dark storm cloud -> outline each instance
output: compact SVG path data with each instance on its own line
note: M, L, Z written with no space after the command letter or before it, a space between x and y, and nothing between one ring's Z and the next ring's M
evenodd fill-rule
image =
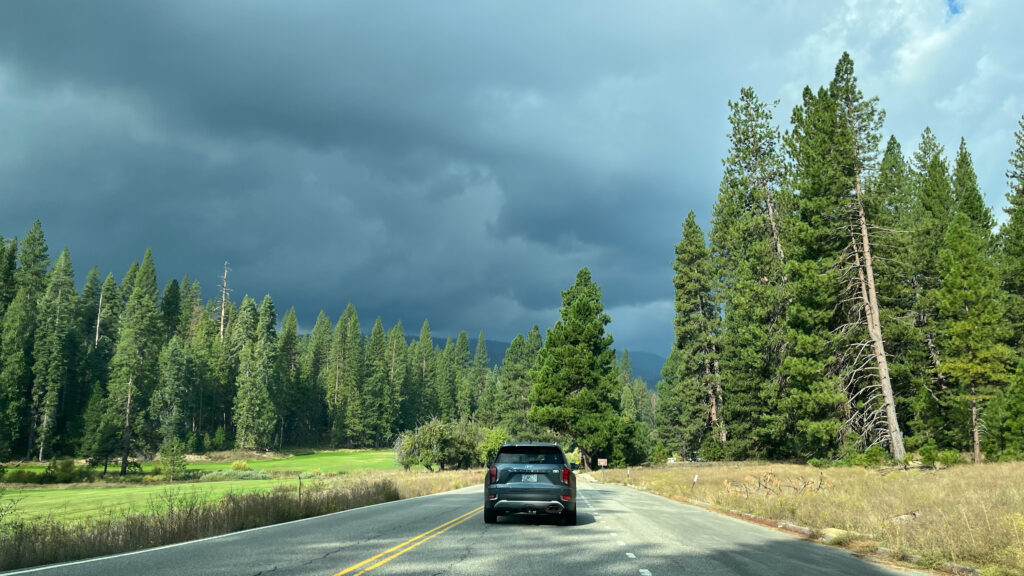
M741 11L721 3L625 5L518 3L25 2L0 4L0 234L18 235L37 217L42 219L53 251L69 245L80 280L93 263L119 276L152 245L162 281L189 272L211 297L223 261L230 260L235 295L271 293L281 310L294 305L305 329L322 307L335 317L352 300L367 327L377 314L415 334L425 316L438 333L485 330L489 338L506 339L536 323L551 325L563 291L581 266L590 266L612 313L617 346L663 353L671 336L671 258L684 216L691 209L707 222L725 152L726 100L751 83L767 98L794 98L804 83L825 82L840 51L835 38L863 38L864 62L904 73L946 28L900 28L900 15L870 24L890 36L858 33L862 11L888 15L884 7L848 6L845 19L784 2ZM953 98L935 103L936 108L957 106ZM965 2L964 22L974 16Z

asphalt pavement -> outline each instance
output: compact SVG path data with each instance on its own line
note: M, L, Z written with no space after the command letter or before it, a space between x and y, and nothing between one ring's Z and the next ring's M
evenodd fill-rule
M559 526L555 520L537 516L500 517L497 525L483 523L481 485L442 494L389 503L167 547L7 574L132 576L229 575L331 576L470 575L535 576L539 574L650 576L684 575L719 576L803 575L866 576L926 573L894 569L870 563L842 549L819 545L781 532L620 486L579 481L578 526Z

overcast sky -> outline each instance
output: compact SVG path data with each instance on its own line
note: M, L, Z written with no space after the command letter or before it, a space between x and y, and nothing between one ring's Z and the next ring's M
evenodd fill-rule
M0 235L20 237L36 217L42 220L52 255L69 246L79 284L92 265L118 277L151 246L161 283L189 272L212 298L223 261L230 261L233 296L272 294L280 314L293 305L305 330L323 308L335 319L351 300L367 331L378 314L388 326L401 319L410 335L428 318L436 336L484 330L489 339L508 339L536 323L545 329L555 321L561 295L584 265L602 287L617 347L666 354L671 341L673 248L689 209L706 225L716 195L727 144L727 101L749 84L764 100L781 100L775 117L785 127L803 86L826 84L842 51L850 51L864 93L879 96L888 116L884 131L895 134L909 154L928 124L951 153L965 136L989 205L1005 206L1005 173L1018 118L1024 113L1024 3L1016 0L791 2L346 2L171 1L163 2L44 2L23 0L0 3Z

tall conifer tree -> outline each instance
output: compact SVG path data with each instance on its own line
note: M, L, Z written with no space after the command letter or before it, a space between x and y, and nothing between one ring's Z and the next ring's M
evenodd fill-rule
M158 358L160 350L161 328L157 299L158 292L155 270L151 250L147 250L134 278L134 284L121 320L120 336L115 353L111 361L111 373L108 389L107 419L121 429L121 476L127 473L128 460L137 441L144 438L146 432L143 417L158 376Z
M659 437L671 448L688 456L695 456L707 439L720 444L726 440L724 427L720 417L722 397L718 368L719 314L714 300L710 261L704 235L697 224L694 212L690 211L683 225L682 239L676 247L674 264L675 308L673 358L667 363L673 366L659 386L659 395L663 400L657 407L656 419Z
M74 371L77 363L78 338L77 333L77 298L69 252L65 248L54 263L45 292L40 300L33 354L34 359L33 416L39 461L50 450L56 432L62 423L59 419L66 417L58 408L67 403L60 401L69 394L76 392Z
M575 283L562 294L561 318L549 331L531 374L532 382L530 419L558 433L570 436L579 448L584 465L589 470L592 457L610 453L612 442L618 429L617 388L615 374L616 354L611 347L613 338L604 331L611 318L604 312L599 285L592 281L589 269L583 268L577 274Z
M783 390L779 371L785 351L785 250L782 242L783 218L790 203L779 131L773 124L771 108L759 99L751 88L743 88L738 101L730 101L730 151L723 162L725 169L713 213L710 237L713 254L713 269L717 271L717 287L723 310L723 328L721 352L721 374L723 393L723 418L730 435L725 450L732 458L778 456L772 452L785 428L778 407Z
M1003 285L1009 297L1008 315L1013 325L1013 334L1012 341L1019 355L1024 357L1024 115L1022 115L1015 133L1015 147L1011 154L1006 174L1009 190L1006 195L1007 205L1003 210L1008 217L999 230L999 238L1002 251L1000 255L1001 273Z

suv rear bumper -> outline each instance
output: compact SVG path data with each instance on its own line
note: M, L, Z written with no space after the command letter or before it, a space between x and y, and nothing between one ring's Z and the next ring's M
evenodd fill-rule
M493 502L492 509L499 513L507 513L528 512L550 514L559 514L569 507L570 502L550 501L502 500Z

